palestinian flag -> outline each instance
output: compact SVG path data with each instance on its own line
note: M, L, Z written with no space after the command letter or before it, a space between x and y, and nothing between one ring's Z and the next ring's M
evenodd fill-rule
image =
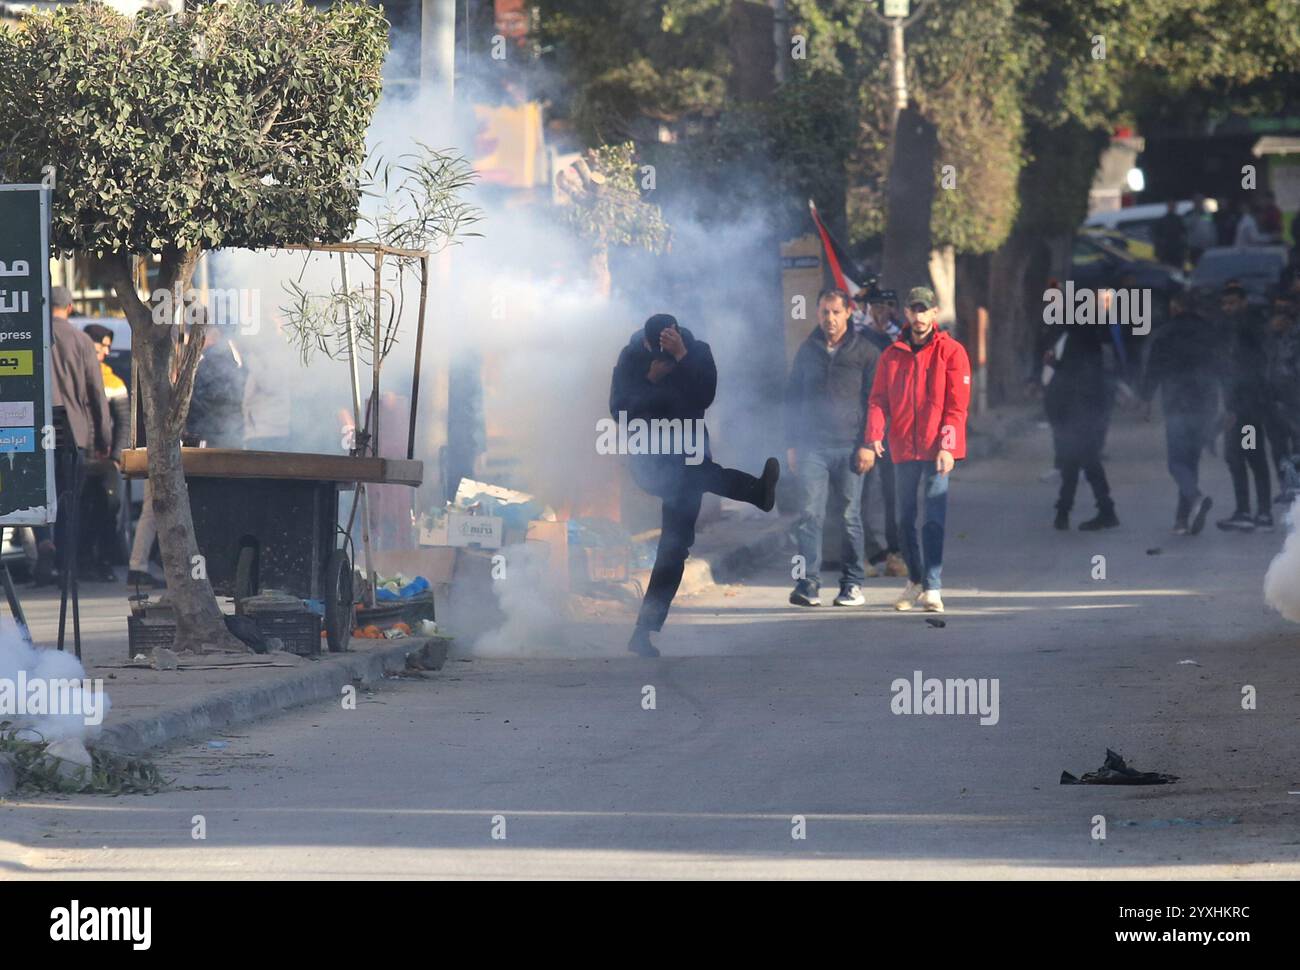
M846 251L830 232L821 219L814 201L809 199L809 209L821 241L825 256L835 286L845 291L852 299L863 288L868 276L853 261Z

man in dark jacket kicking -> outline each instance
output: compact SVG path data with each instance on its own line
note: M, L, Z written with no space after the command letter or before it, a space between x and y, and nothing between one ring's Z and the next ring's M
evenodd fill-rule
M654 566L628 650L643 657L660 656L649 635L661 630L681 579L687 555L695 537L695 525L705 491L749 503L767 512L773 508L780 463L769 457L761 477L722 467L712 460L703 419L716 394L717 370L708 344L696 339L669 314L653 315L621 351L611 382L610 410L614 419L634 432L627 436L630 469L640 488L662 499L662 527ZM664 432L675 432L677 447L634 447L638 437L644 444L648 428L651 437ZM680 446L695 439L702 451Z

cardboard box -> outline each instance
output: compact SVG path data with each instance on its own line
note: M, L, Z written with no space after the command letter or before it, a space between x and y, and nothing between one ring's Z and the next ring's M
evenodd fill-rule
M455 512L450 512L447 517L448 546L478 546L485 549L499 549L503 543L503 535L504 521L502 517L473 515Z
M478 546L485 549L499 549L503 544L504 523L502 517L473 515L461 512L449 512L441 522L430 528L422 527L419 532L418 545L430 547L445 546L457 547Z
M534 520L528 524L525 542L546 548L547 554L546 564L548 576L566 587L569 576L568 534L566 521L554 521Z

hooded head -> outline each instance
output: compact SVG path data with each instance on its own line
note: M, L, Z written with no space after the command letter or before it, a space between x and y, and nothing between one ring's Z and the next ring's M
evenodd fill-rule
M655 314L648 319L644 326L644 338L652 353L658 356L670 357L667 353L660 348L660 337L662 332L669 328L680 329L676 318L669 314Z

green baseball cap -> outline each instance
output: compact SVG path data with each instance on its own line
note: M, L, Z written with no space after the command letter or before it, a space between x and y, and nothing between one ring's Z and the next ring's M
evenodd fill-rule
M905 306L909 308L917 304L924 304L927 310L937 307L938 303L934 292L930 287L918 286L911 289L908 294Z

